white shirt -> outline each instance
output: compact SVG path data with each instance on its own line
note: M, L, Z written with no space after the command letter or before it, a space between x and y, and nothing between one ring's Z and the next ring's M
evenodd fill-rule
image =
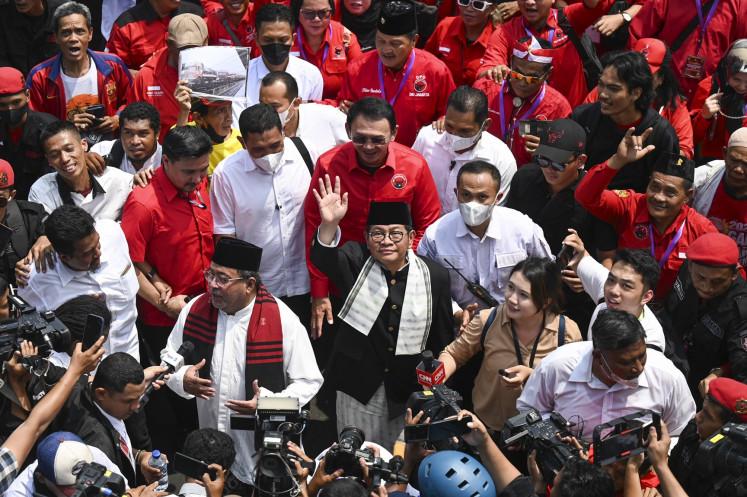
M96 219L106 219L117 220L121 219L124 204L133 186L133 175L114 168L107 167L101 176L95 176L96 180L103 189L105 193L98 193L94 199L93 190L85 197L76 192L71 192L71 197L75 205L83 209ZM49 214L63 204L57 185L57 173L53 172L40 177L31 187L28 200L43 204L45 211Z
M221 310L218 314L217 331L210 369L210 379L216 395L209 400L196 399L200 428L213 428L228 434L233 438L236 450L236 458L231 468L236 477L248 484L252 484L255 465L254 435L252 431L235 431L230 429L231 410L225 407L228 400L251 400L245 398L246 335L254 304L253 300L248 306L233 315L227 315ZM300 406L309 402L321 387L323 379L316 362L306 330L297 317L283 302L277 299L283 331L283 367L286 373L285 383L286 387L283 391L274 393L261 386L261 396L298 397ZM196 298L182 310L165 348L161 353L162 358L168 353L175 353L181 345L185 320ZM183 389L183 378L189 366L185 365L169 378L167 385L177 394L186 398L193 398Z
M120 164L119 169L124 172L134 175L140 170L151 168L154 169L160 166L162 158L162 149L160 144L156 142L156 149L154 154L147 159L139 170L134 167L125 153ZM92 146L90 150L102 156L108 155L116 141L117 140L109 140L100 142Z
M552 258L551 251L543 236L543 230L527 216L513 209L495 206L484 237L480 239L469 230L458 210L448 213L427 228L418 247L418 255L431 258L449 270L451 278L451 299L462 309L472 303L477 302L480 309L488 308L486 304L469 292L466 282L444 261L447 260L467 278L482 285L501 303L505 300L504 293L511 269L519 262L531 256Z
M18 289L19 296L41 311L54 310L63 303L79 295L99 295L106 299L106 304L113 315L108 338L104 345L107 355L116 352L126 352L139 360L138 334L135 325L137 314L135 299L139 286L134 266L130 259L127 241L122 230L116 222L105 219L96 221L96 230L100 236L101 251L100 266L94 271L74 271L60 261L52 268L48 268L46 273L38 273L32 263L27 287Z
M346 115L333 106L313 103L304 103L299 106L299 120L296 135L302 139L307 146L312 145L316 148L320 155L337 146L350 141L345 128L346 120Z
M546 418L553 411L557 411L567 420L573 416L579 416L586 422L583 438L591 438L595 426L644 409L650 409L660 413L672 436L678 436L695 414L695 403L682 373L661 353L652 349L647 350L647 360L643 371L638 379L639 387L629 388L617 383L610 387L606 385L592 373L592 345L588 340L563 345L542 360L529 378L517 403L517 409L522 412L535 408Z
M310 100L322 100L323 80L319 69L312 64L296 57L290 57L285 71L296 79L300 98L305 101ZM245 94L247 101L234 101L232 105L233 115L233 126L240 129L239 122L240 115L243 110L259 102L259 93L261 86L261 81L270 71L264 63L262 56L251 59L249 63Z
M221 161L213 172L210 192L215 234L235 234L237 238L262 247L263 251L259 271L265 286L273 295L282 296L302 295L310 291L309 273L306 265L303 205L307 195L311 178L306 164L290 138L284 138L283 165L274 173L269 173L257 167L247 151L242 150ZM317 157L313 148L307 146L314 162Z
M38 460L34 460L26 469L19 473L4 495L4 497L33 497L33 493L36 491L34 483L34 479L33 475L37 468L38 464ZM114 473L119 474L124 478L126 485L128 480L121 474L121 471L101 450L94 446L88 445L93 457L93 461L104 466L110 471Z
M603 298L604 294L604 285L609 273L609 270L591 257L585 257L580 262L577 269L577 273L587 294L596 302ZM639 320L646 333L646 343L656 346L663 352L665 351L666 339L661 325L651 309L645 304L641 314ZM599 312L607 307L606 303L601 303L596 307L591 318L587 338L590 342L592 339L592 326L596 319Z
M483 160L495 166L499 170L501 178L499 193L504 193L498 205L504 205L507 200L512 178L517 170L516 161L511 151L503 141L485 131L473 149L457 154L453 150L447 133L438 134L429 124L420 129L412 149L422 155L427 161L435 182L442 208L441 215L451 212L458 209L458 201L454 192L459 171L465 163L475 160Z

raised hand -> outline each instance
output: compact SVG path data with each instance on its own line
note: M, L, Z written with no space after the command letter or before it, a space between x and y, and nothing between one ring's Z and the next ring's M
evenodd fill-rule
M340 195L340 178L336 175L334 188L332 187L329 175L325 175L324 180L319 179L319 190L312 190L319 206L320 214L322 223L333 224L338 224L342 220L346 213L348 208L348 193Z
M614 156L608 162L608 167L619 170L625 165L639 160L655 149L655 145L642 146L653 131L653 128L649 128L637 137L633 135L635 128L630 127L620 143Z

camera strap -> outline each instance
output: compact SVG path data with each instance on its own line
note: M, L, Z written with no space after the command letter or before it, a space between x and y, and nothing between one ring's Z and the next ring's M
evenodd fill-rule
M545 327L545 314L543 311L543 318L541 327L539 332L536 337L534 342L529 360L529 366L527 367L534 368L534 361L539 341L541 337ZM522 358L518 337L514 327L513 321L511 319L510 323L518 365L524 365Z

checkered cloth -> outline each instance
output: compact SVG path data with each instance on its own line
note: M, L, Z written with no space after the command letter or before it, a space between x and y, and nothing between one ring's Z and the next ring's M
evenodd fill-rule
M16 477L18 472L18 462L11 450L5 447L0 447L0 494L4 493Z

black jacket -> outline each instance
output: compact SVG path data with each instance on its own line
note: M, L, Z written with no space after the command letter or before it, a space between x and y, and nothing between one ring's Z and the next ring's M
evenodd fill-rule
M709 497L715 497L717 494L714 488L715 482L712 475L708 474L702 474L695 465L695 456L699 448L700 444L696 430L696 424L693 418L680 434L678 442L671 451L669 462L670 469L687 494L688 496Z
M393 279L388 279L389 295L368 337L341 321L329 362L325 370L325 380L330 386L347 394L364 404L368 402L382 382L384 382L391 420L403 414L407 399L412 392L423 389L418 384L415 370L420 360L420 354L395 356L395 352L403 298L409 266L401 269ZM323 247L314 237L310 254L312 263L335 283L343 300L347 298L359 274L370 254L365 244L350 241L340 248ZM432 260L418 256L426 265L430 273L432 297L432 322L425 349L431 350L437 356L453 339L450 291L450 277L447 270Z
M9 243L0 257L0 275L8 282L15 285L15 275L14 268L16 263L27 255L30 249L39 237L43 235L43 223L47 216L43 206L37 203L21 200L12 200L8 205L2 223L13 230Z
M42 0L45 6L45 12L39 17L30 17L18 12L13 2L0 6L0 66L13 66L26 76L34 66L58 54L60 49L54 37L53 12L65 0Z
M634 135L640 135L649 127L653 127L653 132L648 138L646 144L654 144L656 148L639 161L629 164L615 176L607 189L632 189L640 193L645 192L653 168L661 154L666 152L679 153L679 140L674 129L668 121L662 117L652 108L648 108L641 121L635 128ZM570 117L586 129L587 139L585 151L589 168L606 161L614 155L620 142L627 131L618 127L609 117L602 115L600 102L594 102L576 107Z

